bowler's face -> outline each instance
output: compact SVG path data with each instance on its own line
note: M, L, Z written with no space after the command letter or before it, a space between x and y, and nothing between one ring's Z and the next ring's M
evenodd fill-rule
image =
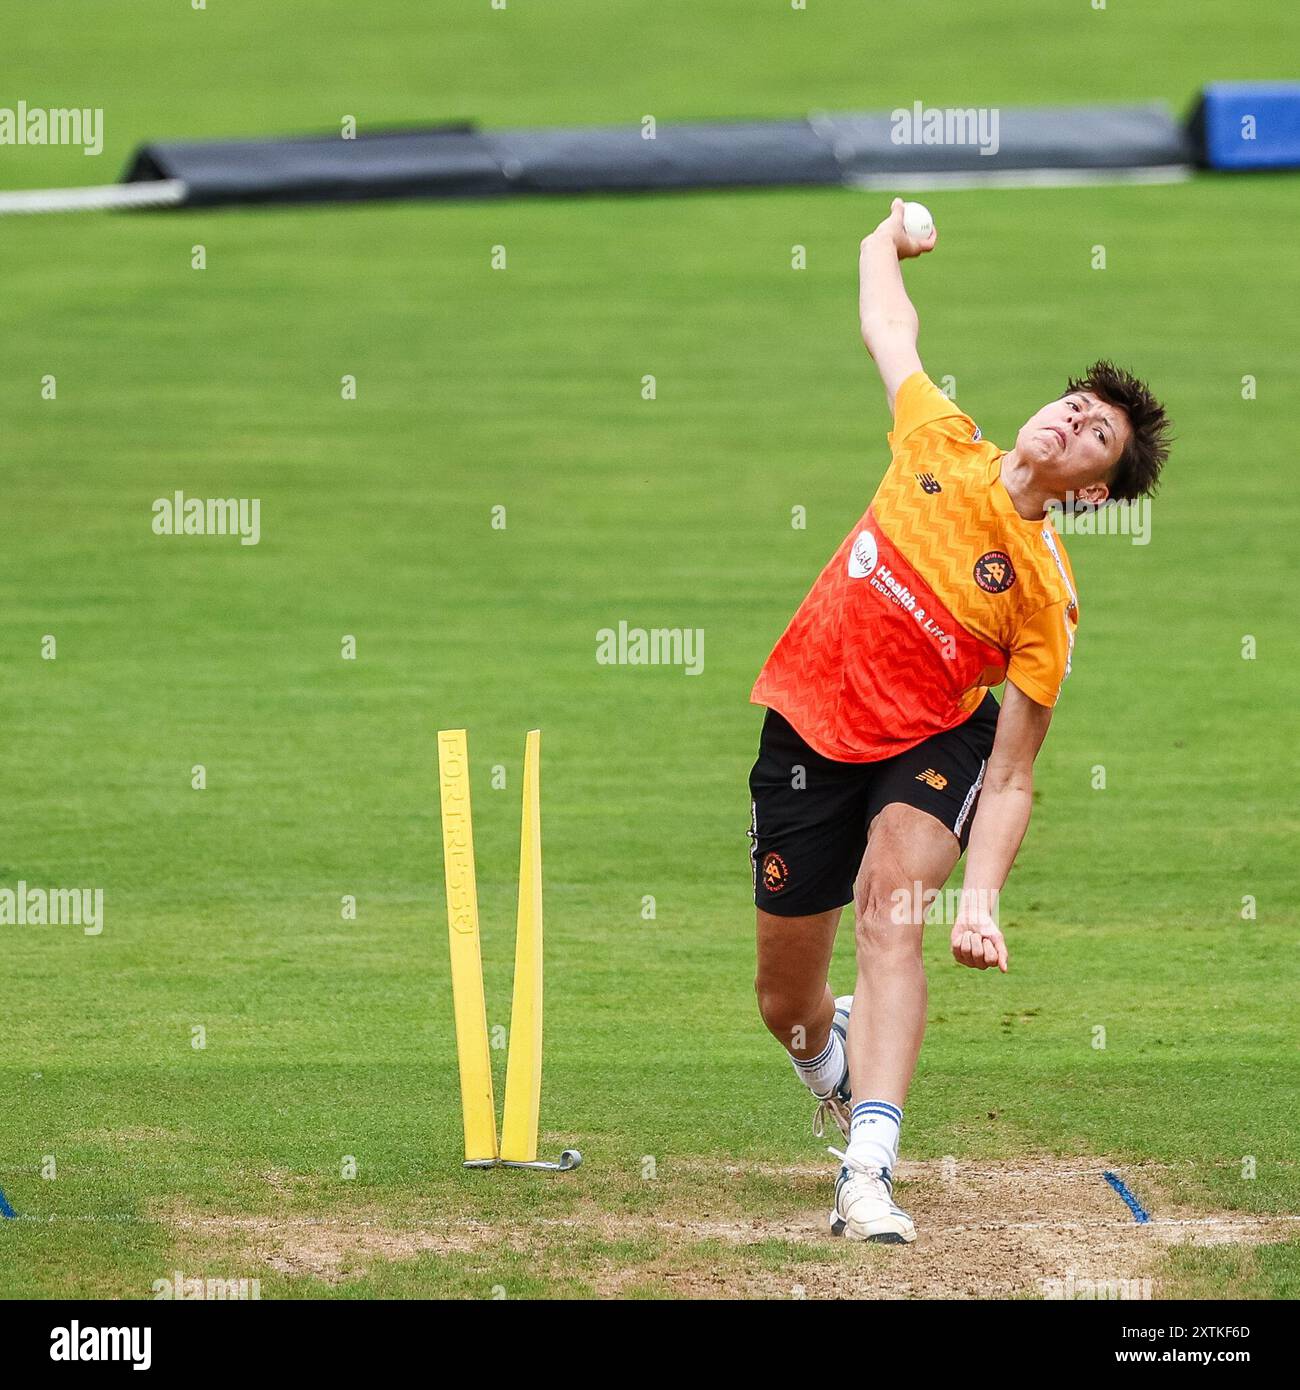
M1021 427L1016 442L1017 457L1033 465L1035 474L1055 491L1083 494L1086 489L1099 488L1101 496L1084 500L1101 501L1107 494L1104 480L1116 464L1132 432L1124 410L1104 402L1088 392L1074 392L1043 407Z

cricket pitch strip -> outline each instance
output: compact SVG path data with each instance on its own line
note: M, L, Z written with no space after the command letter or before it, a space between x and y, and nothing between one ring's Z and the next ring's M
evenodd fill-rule
M589 1297L955 1299L1056 1298L1161 1298L1160 1261L1171 1246L1253 1246L1300 1236L1300 1215L1209 1212L1163 1198L1160 1165L1124 1165L1090 1157L899 1163L898 1180L917 1222L919 1239L906 1249L836 1240L826 1229L828 1170L824 1165L742 1165L695 1158L664 1162L648 1209L606 1209L591 1196L570 1189L548 1212L513 1221L369 1211L341 1216L197 1216L173 1209L160 1215L192 1262L204 1248L260 1263L285 1278L312 1278L337 1289L381 1261L425 1260L435 1298L439 1264L453 1262L461 1292L479 1286L478 1297L513 1297L511 1271L525 1266L539 1277L557 1279L557 1293ZM1102 1176L1115 1168L1145 1201L1151 1220L1140 1225ZM756 1206L783 1213L762 1216Z

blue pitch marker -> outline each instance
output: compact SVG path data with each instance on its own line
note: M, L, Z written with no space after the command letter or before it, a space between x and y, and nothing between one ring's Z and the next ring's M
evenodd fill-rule
M1136 1223L1143 1224L1150 1221L1150 1216L1116 1173L1108 1171L1101 1175L1126 1204L1132 1213Z
M7 1200L2 1190L0 1190L0 1218L9 1219L17 1219L17 1214Z

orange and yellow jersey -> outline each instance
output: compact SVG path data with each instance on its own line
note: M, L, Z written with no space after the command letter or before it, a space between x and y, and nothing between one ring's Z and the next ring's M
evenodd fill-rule
M1003 453L920 371L907 378L896 393L891 463L870 505L821 573L762 668L750 700L777 710L819 754L838 761L869 762L892 756L966 720L989 688L1007 679L1040 705L1054 706L1069 670L1078 612L1075 584L1066 553L1049 520L1027 521L1018 514L999 476Z

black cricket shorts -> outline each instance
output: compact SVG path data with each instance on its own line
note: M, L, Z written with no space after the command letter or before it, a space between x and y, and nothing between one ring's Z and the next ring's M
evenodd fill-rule
M876 762L854 763L831 760L812 749L782 715L769 708L763 723L758 756L749 777L752 815L749 834L756 906L772 914L787 916L813 915L851 903L871 821L887 804L903 802L935 817L951 831L965 851L996 728L1000 705L990 691L968 720L897 755Z

